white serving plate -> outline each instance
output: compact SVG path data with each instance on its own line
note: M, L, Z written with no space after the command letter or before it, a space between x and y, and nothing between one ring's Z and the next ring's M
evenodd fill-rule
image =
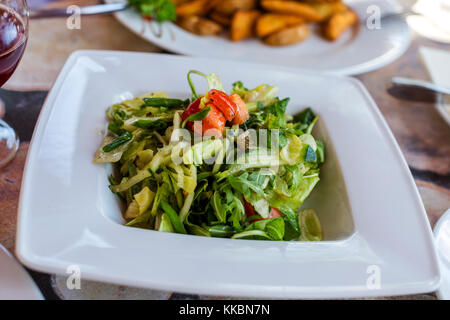
M435 243L437 250L439 259L439 263L441 275L441 284L437 293L439 298L443 300L450 300L450 209L447 210L439 219L434 228Z
M384 0L347 1L359 14L362 21L360 25L346 32L335 42L327 41L320 36L318 28L312 32L308 39L298 44L284 47L273 47L265 45L258 39L251 39L235 43L231 42L227 36L213 36L203 37L195 35L184 30L173 23L165 23L161 26L143 19L138 12L133 9L115 13L115 17L126 27L144 39L166 50L185 55L240 60L282 66L304 70L325 72L343 75L351 75L360 74L380 68L392 62L403 54L410 44L410 30L405 20L399 17L382 20L379 29L368 28L365 20L371 15L367 13L367 7L376 5L382 14L399 8L395 1ZM125 0L104 0L108 3L124 1Z
M31 277L15 258L12 255L9 251L0 244L0 300L42 300L44 299L36 284L34 282Z
M361 83L352 78L291 72L287 69L233 61L154 54L106 51L77 51L68 59L45 103L33 136L25 168L20 200L16 249L18 258L30 268L50 273L64 274L69 266L76 265L81 269L81 278L163 290L202 294L278 298L334 298L409 294L432 291L437 288L440 278L431 231L422 203L406 163L393 136L375 104ZM107 176L111 167L92 163L93 156L103 138L100 131L106 127L105 109L122 97L163 90L176 97L187 97L191 95L185 75L191 69L219 74L227 90L235 80L241 80L248 88L264 83L279 85L279 97L291 97L288 112L294 113L310 105L321 118L315 134L325 142L327 160L321 172L321 181L305 205L316 209L324 229L324 241L316 243L233 240L164 233L124 226L118 201L108 188ZM380 286L374 290L371 273L379 271Z

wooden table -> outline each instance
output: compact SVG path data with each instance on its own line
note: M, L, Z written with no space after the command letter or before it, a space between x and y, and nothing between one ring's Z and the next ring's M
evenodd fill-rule
M0 96L6 104L6 120L16 128L22 140L16 159L0 173L0 243L10 250L14 252L15 240L17 207L23 168L33 128L43 101L54 80L69 54L75 49L103 49L154 52L163 51L142 40L122 26L111 16L97 16L82 19L81 30L70 30L66 28L65 19L31 20L28 46L22 61L13 77L7 84L0 92ZM406 158L424 203L432 227L442 213L450 206L450 129L431 104L399 100L389 95L387 89L391 76L404 76L429 80L427 73L418 58L418 49L421 45L449 50L450 45L439 44L413 35L412 43L406 54L393 63L381 69L358 76L371 93L386 119ZM48 275L30 271L47 298L58 298L50 287ZM433 292L428 295L420 295L404 297L409 299L434 297ZM178 299L191 298L191 296L177 294L171 296ZM81 4L96 3L90 0L74 1Z

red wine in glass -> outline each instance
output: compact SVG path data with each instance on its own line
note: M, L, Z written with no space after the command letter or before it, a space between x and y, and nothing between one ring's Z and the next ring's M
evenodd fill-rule
M0 86L2 86L11 76L15 70L23 54L26 43L26 32L23 20L15 11L0 4Z
M3 86L13 74L24 52L28 35L28 12L26 0L0 0L0 86ZM19 146L19 139L14 130L5 121L0 118L0 170L10 162L14 157Z

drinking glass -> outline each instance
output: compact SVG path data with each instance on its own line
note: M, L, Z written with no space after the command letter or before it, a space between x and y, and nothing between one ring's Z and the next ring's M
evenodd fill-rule
M28 8L25 0L0 0L0 86L3 86L6 81L12 76L24 52L28 36ZM13 159L19 146L19 139L14 130L4 121L0 118L0 168L4 167L7 163Z

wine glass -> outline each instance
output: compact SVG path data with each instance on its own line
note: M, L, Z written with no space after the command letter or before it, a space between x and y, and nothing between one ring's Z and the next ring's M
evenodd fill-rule
M25 0L0 0L0 87L12 76L24 52L28 36L28 8ZM4 121L0 118L0 168L4 167L7 163L13 159L19 146L19 139L13 129Z

